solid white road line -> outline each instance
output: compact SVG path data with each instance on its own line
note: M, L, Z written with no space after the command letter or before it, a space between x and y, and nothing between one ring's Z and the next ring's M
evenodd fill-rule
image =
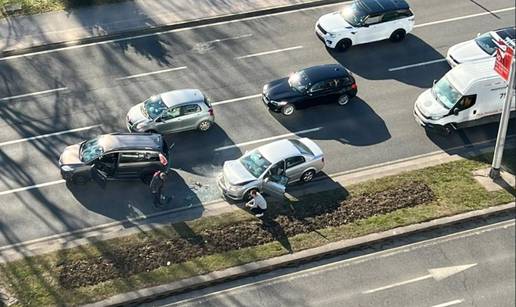
M316 128L308 129L291 133L289 133L272 137L256 140L237 144L226 146L220 147L213 150L215 151L220 151L232 148L254 144L282 138L299 134L305 134L311 132L319 131L320 130L324 128L322 127L318 127Z
M124 77L116 78L116 80L123 80L136 78L141 77L168 72L174 71L187 69L186 65L181 67L179 67L161 70L152 72L137 74Z
M409 65L392 68L389 68L388 70L389 72L401 70L409 68L417 67L427 65L446 61L446 59L442 58L444 59L440 59L429 61L423 62Z
M261 94L257 94L253 95L242 97L226 100L215 102L212 103L213 106L218 105L220 105L228 103L251 99L256 98L261 96Z
M49 182L38 184L30 186L14 189L6 191L0 192L0 196L25 191L34 189L38 189L44 187L58 184L65 183L65 180L61 179L63 180L60 180Z
M4 142L0 143L0 147L13 144L30 141L49 137L61 135L71 133L87 130L99 127L102 125L98 124L100 125L95 125L79 128L63 131L52 133L31 137L20 139L9 141Z
M457 299L459 300L455 300L440 304L432 306L433 307L445 307L454 305L459 304L465 301L463 300L465 299Z
M513 10L516 8L514 7L508 7L510 8L506 8L492 11L488 12L484 12L475 14L468 15L452 18L430 22L421 24L417 24L413 27L416 28L423 27L438 24L460 20L476 17L486 15L490 15L496 13L504 12L508 11Z
M67 87L63 87L59 88L36 92L25 94L13 96L8 97L0 98L0 101L6 101L15 99L39 95L56 92L67 90Z
M252 57L260 56L265 55L277 53L287 51L299 49L303 48L303 46L294 46L296 47L291 47L287 48L279 49L263 52L251 54L243 56L236 57L235 59L244 59Z

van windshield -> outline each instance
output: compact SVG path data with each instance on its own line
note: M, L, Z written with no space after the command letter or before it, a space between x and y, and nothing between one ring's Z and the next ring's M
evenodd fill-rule
M432 92L436 100L437 100L444 106L448 109L451 109L455 105L462 95L453 87L446 77L439 80L432 88Z

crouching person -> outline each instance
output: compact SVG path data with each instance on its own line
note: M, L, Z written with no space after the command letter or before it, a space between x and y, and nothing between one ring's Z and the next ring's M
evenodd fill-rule
M255 190L252 190L250 194L252 198L250 201L246 203L246 207L250 208L250 211L257 217L263 217L264 214L267 208L267 203L265 199L260 193Z

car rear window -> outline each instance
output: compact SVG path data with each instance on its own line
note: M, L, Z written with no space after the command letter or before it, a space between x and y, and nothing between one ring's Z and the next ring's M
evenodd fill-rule
M307 155L314 155L312 151L304 144L298 140L296 139L291 139L290 141L300 152L301 153Z

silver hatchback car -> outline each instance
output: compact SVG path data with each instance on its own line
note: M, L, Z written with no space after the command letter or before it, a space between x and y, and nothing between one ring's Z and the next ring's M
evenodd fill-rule
M127 127L130 132L147 132L170 133L197 129L201 131L206 131L211 127L214 122L214 113L210 102L200 90L196 89L185 89L166 92L153 96L141 103L131 108L127 115Z
M319 146L311 140L307 138L289 139L281 140L262 146L244 154L242 157L236 160L226 161L223 166L223 173L218 177L217 182L218 187L223 196L235 200L249 200L251 190L263 191L276 196L283 196L287 184L297 181L307 182L312 180L316 173L320 171L324 166L324 158L323 153Z

